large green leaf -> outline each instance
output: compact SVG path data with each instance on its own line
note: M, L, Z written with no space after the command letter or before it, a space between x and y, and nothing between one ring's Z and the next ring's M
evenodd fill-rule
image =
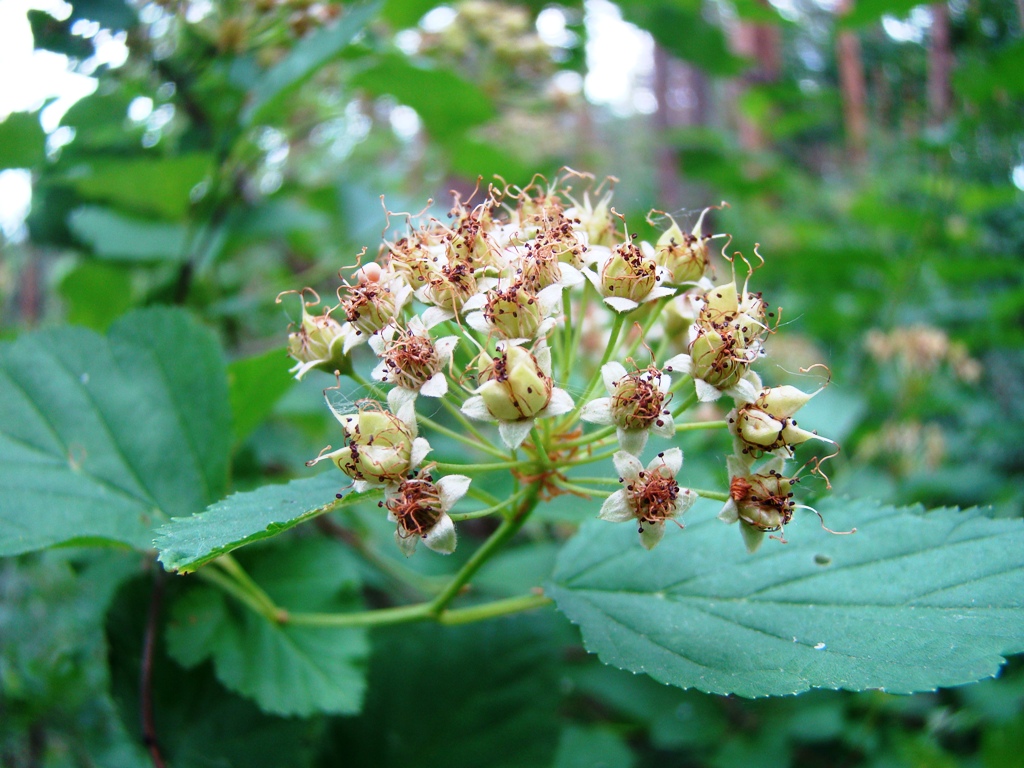
M339 719L334 723L333 738L319 765L352 768L516 768L552 765L558 737L560 696L560 620L551 610L454 627L423 624L384 628L375 633L366 704L360 717Z
M0 169L13 168L29 168L39 165L45 161L45 144L46 136L41 127L37 115L24 113L13 113L0 123Z
M230 396L234 421L235 441L242 441L268 416L274 405L296 381L288 371L290 362L284 349L279 347L262 354L237 360L229 364L229 376Z
M797 693L814 687L856 690L875 688L904 693L960 684L997 674L1004 655L1024 651L1024 527L1020 520L993 520L976 511L901 509L856 501L840 501L823 510L828 523L838 529L857 526L855 536L832 536L806 518L791 526L786 547L769 541L755 556L746 555L737 534L710 516L682 531L670 531L658 548L649 553L640 548L634 528L593 521L562 551L549 593L564 613L582 628L585 644L606 663L648 674L663 683L749 697Z
M176 220L184 216L191 204L190 193L210 172L213 158L206 154L196 153L159 158L146 157L125 159L107 158L76 169L73 185L83 198L111 203L117 207L141 214Z
M254 491L234 494L212 506L208 511L187 517L176 518L159 530L155 543L160 552L159 559L169 571L190 572L221 555L244 545L270 537L328 511L352 504L368 498L376 498L379 492L348 493L340 502L333 495L348 482L345 477L337 472L329 471L313 477L296 480L286 484L265 486Z
M302 768L310 763L320 723L296 718L285 719L265 715L253 703L226 690L206 665L193 669L183 669L166 654L162 621L170 611L159 612L160 624L149 676L152 720L158 747L167 765L173 768L210 768L214 766L276 766ZM153 765L144 751L145 736L140 728L144 706L140 693L143 641L147 631L147 615L153 599L152 577L144 577L128 583L118 594L107 620L107 635L112 693L125 726L130 732L142 759L133 764L137 766ZM168 599L173 599L176 587L184 585L172 582L165 585ZM95 761L95 765L108 766L107 762Z
M94 206L84 206L74 210L69 217L68 223L71 230L78 239L90 246L96 256L119 261L179 261L184 258L187 244L187 230L183 225L128 217L111 209Z
M368 3L348 8L340 22L324 27L305 38L292 48L286 56L264 74L253 88L251 102L243 113L243 122L251 124L267 117L284 97L310 78L323 66L338 57L361 32L378 11L379 3Z
M447 70L417 66L401 55L383 56L377 64L362 71L353 78L353 83L376 95L389 94L403 104L413 108L422 119L427 130L437 139L463 133L468 128L486 121L494 115L494 107L490 99L474 84Z
M153 524L201 509L224 493L231 429L224 362L214 337L181 310L151 309L130 313L111 326L107 338L82 328L68 327L28 334L0 348L0 555L15 554L70 541L98 539L146 549L151 546Z
M65 303L67 320L72 323L103 331L118 317L129 309L132 303L131 273L119 266L96 260L87 260L78 265L61 279L58 290Z
M365 628L315 627L273 623L254 612L234 604L219 590L204 587L189 591L175 606L167 635L169 653L188 668L211 657L219 680L228 688L255 700L264 711L274 714L308 716L318 712L342 714L359 712L365 687L364 662L370 651ZM343 546L329 539L308 539L259 553L249 572L277 604L292 611L326 612L358 608L358 576Z

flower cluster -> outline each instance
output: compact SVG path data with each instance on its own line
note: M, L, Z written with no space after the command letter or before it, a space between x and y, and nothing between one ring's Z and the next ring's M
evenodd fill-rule
M765 387L752 366L762 358L777 315L748 284L756 269L747 262L744 280L736 280L737 259L722 253L733 279L717 284L713 277L706 209L687 233L667 214L648 215L650 225L666 224L651 244L628 233L625 219L612 207L610 189L589 186L589 177L569 171L553 184L538 181L525 188L490 188L475 205L456 197L447 220L405 215L401 226L389 230L374 260L358 265L336 291L337 303L311 314L319 299L311 292L287 345L297 379L317 368L351 378L366 391L351 407L333 407L346 443L321 452L361 490L380 489L401 550L410 555L418 538L440 553L455 549L455 520L495 513L519 519L533 508L516 508L516 500L548 498L563 493L606 498L598 514L607 521L634 521L644 546L651 548L663 537L667 520L678 522L699 494L677 482L684 458L676 434L693 429L721 429L732 434L729 492L700 492L727 501L721 519L740 523L748 548L754 549L766 532L782 530L796 509L785 465L802 442L827 440L797 425L793 415L813 396L790 386ZM437 459L427 468L420 467L432 446L419 433L420 427L448 441L445 460L457 444L479 458L462 463ZM699 402L712 403L725 395L735 404L724 419L697 423L687 412ZM578 467L612 458L616 478L579 478ZM488 472L511 472L512 494L503 500L494 496ZM486 505L481 511L453 512L452 507L466 495ZM358 373L360 358L372 356L368 379ZM656 456L644 465L640 458L651 442ZM622 487L613 493L600 487L617 481ZM586 181L582 196L571 185ZM484 475L471 486L470 475Z

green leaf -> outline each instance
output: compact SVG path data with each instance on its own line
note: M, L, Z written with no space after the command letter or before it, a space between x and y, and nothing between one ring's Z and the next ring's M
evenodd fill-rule
M42 129L37 115L25 113L11 113L0 125L0 169L15 168L32 168L45 162L45 134Z
M224 492L231 432L224 362L214 336L181 310L151 309L130 313L112 325L107 338L82 328L66 327L28 334L0 348L0 555L9 555L78 540L96 539L149 549L153 523L201 509Z
M132 303L132 293L131 276L126 270L103 262L89 260L78 265L61 280L58 291L66 304L68 322L78 325L83 325L98 331L104 331L119 316L129 309Z
M553 768L631 768L635 762L634 756L622 738L608 728L596 727L580 727L572 726L563 731Z
M337 720L330 750L323 755L322 765L355 768L507 768L551 765L558 737L559 667L560 646L556 632L564 624L553 611L453 627L424 624L385 628L375 632L367 698L361 717Z
M150 677L153 719L160 749L167 765L176 768L209 768L213 766L283 766L301 768L310 764L321 724L296 718L282 719L264 714L252 702L226 691L206 665L195 669L183 669L165 653L165 644L159 640L155 645ZM110 647L111 689L122 719L142 755L135 765L153 765L143 750L144 738L140 728L142 705L140 698L141 662L148 610L153 598L152 575L131 582L119 592L107 620L107 641ZM176 580L166 584L167 600L173 600ZM162 618L170 611L160 611Z
M160 553L159 559L168 570L190 572L221 555L244 545L270 537L326 512L379 496L379 491L351 492L338 502L333 496L347 481L343 475L329 471L313 477L296 480L286 484L265 486L254 491L234 494L215 504L205 512L187 517L176 518L159 530L155 544Z
M851 6L851 11L839 21L839 28L849 28L863 26L877 22L884 15L892 15L898 17L906 16L912 8L920 4L914 0L859 0Z
M234 415L234 433L236 443L244 439L269 415L274 405L291 387L296 382L288 372L290 365L286 350L274 349L263 354L237 360L229 365L228 373L232 411Z
M104 158L93 165L87 165L77 168L72 184L81 196L87 199L106 202L141 215L177 220L183 217L191 205L190 196L193 189L209 175L212 165L212 158L206 154L197 153L160 158L138 158L126 159Z
M179 261L183 259L187 243L187 231L183 225L131 218L106 208L87 206L75 209L69 217L69 227L77 238L91 247L98 257L121 261Z
M484 122L496 114L492 102L476 85L447 70L416 66L403 56L392 55L384 57L376 64L358 73L353 79L353 84L377 95L389 94L403 104L413 108L422 119L425 127L435 138L443 138L463 133L470 127Z
M340 55L376 14L379 8L379 3L368 3L348 8L343 17L338 23L322 28L302 40L291 49L288 54L261 77L252 90L252 101L244 111L242 117L243 123L251 124L266 118L283 98L313 76L316 71Z
M398 29L414 26L429 11L438 5L437 0L385 0L381 12L381 17Z
M704 20L700 3L663 1L654 3L638 0L625 0L619 2L624 19L649 32L658 44L681 59L691 62L712 75L727 76L739 74L748 65L747 61L732 54L724 34L721 29Z
M349 715L360 710L365 688L364 663L370 651L365 628L314 627L272 623L264 617L228 601L223 592L205 587L189 591L174 607L167 637L169 654L188 668L212 657L218 679L230 689L255 700L266 713L307 716L320 712ZM329 539L320 538L289 542L258 554L250 574L278 605L292 612L302 611L319 612L350 610L361 607L353 596L358 588L358 577L345 549Z
M832 536L806 518L791 526L787 547L768 541L756 555L747 556L737 534L710 516L682 531L672 530L650 554L638 545L635 528L594 521L584 527L561 553L549 592L561 610L582 629L585 645L605 662L681 687L751 697L797 693L814 687L856 690L876 688L905 693L961 684L997 674L1004 655L1024 650L1024 527L1019 520L995 520L974 511L901 509L846 500L822 510L828 524L838 531L856 525L855 536Z

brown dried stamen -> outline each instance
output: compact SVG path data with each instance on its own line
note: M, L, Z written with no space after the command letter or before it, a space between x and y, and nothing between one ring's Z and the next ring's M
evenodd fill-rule
M410 536L425 536L441 519L442 511L439 492L430 475L421 472L420 475L406 480L400 485L398 491L385 502L387 509L396 517L401 535L404 539Z
M643 523L654 524L670 519L675 515L677 507L676 502L679 495L680 487L672 475L663 474L661 467L652 471L641 471L637 479L626 485L627 497L642 527Z
M388 345L383 356L389 380L406 389L417 389L440 370L440 363L435 346L430 338L403 329Z

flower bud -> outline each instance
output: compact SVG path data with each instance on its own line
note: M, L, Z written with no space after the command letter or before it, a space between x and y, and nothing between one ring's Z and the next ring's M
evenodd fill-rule
M375 404L360 408L359 413L343 416L341 421L348 443L346 447L331 454L330 458L339 469L354 480L379 485L400 483L411 470L414 436L412 428L397 416Z
M779 387L763 389L756 402L756 406L776 419L785 419L790 417L813 397L816 393L807 394L790 385L784 385Z
M696 337L689 347L689 354L692 360L692 376L703 381L720 390L728 389L738 383L747 371L749 364L741 350L737 350L734 337L727 333L701 327Z
M301 322L297 330L289 334L287 343L288 353L298 364L291 369L299 380L310 369L315 368L328 372L338 371L343 372L351 371L351 362L344 350L344 343L347 329L331 317L328 312L315 316L309 314L303 305Z
M671 282L676 284L697 282L702 277L709 263L706 241L691 234L682 232L674 220L672 226L660 236L654 247L655 260L657 264L666 268L669 273Z
M785 477L778 471L773 469L743 476L732 476L730 486L730 497L735 503L739 520L760 532L778 531L792 519L794 506L792 489L793 483L792 478Z
M481 385L479 393L492 416L501 421L516 421L532 418L545 409L550 401L553 387L553 381L544 373L533 354L519 346L510 346L489 362L483 362L478 379Z
M654 260L644 256L640 249L631 243L625 243L615 248L610 258L605 262L601 271L601 292L606 297L617 297L640 303L647 297L657 284L657 266Z
M485 317L493 326L500 336L506 339L533 339L543 319L543 315L540 303L535 295L518 283L503 291L499 290L490 293L483 312Z
M770 448L780 440L785 425L765 412L751 408L740 408L736 418L735 428L738 437L748 444L765 448Z
M378 281L368 281L349 288L349 295L342 301L342 307L348 320L357 331L368 336L377 332L396 316L396 298L389 288Z

